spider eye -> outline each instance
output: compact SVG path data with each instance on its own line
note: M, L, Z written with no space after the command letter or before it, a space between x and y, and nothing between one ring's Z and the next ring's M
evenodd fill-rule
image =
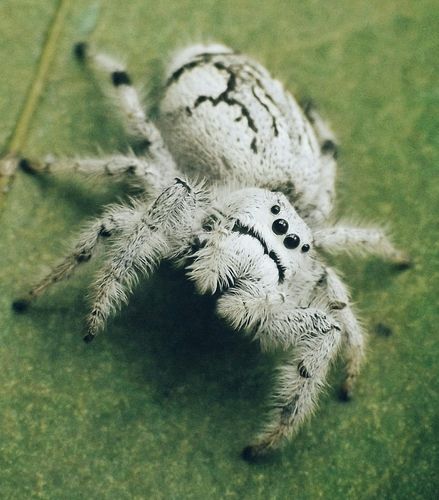
M279 214L280 210L280 206L279 205L275 205L271 207L271 213L275 214L275 215Z
M287 233L288 229L289 226L287 221L283 219L278 219L273 222L272 227L273 232L277 235L282 235Z
M284 242L283 242L285 247L289 249L294 249L298 247L300 243L300 239L298 235L295 234L291 234L285 237Z
M301 249L303 253L304 252L305 253L309 251L310 249L310 245L308 244L304 244Z

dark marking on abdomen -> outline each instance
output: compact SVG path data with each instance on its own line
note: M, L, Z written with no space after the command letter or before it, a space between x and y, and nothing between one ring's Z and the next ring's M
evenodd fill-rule
M229 94L236 90L237 80L235 73L231 69L220 62L214 63L214 67L221 71L225 71L229 76L226 86L226 89L216 97L205 95L198 96L194 103L194 108L196 108L206 101L211 102L213 106L216 106L222 102L230 106L238 106L241 112L241 116L245 118L250 129L256 134L258 129L249 111L245 105ZM250 146L253 152L257 154L256 136L252 141Z
M278 131L277 123L276 118L272 113L269 108L259 97L256 93L254 87L252 87L252 92L255 98L260 104L267 112L271 117L272 119L272 126L274 134L277 138L279 132ZM268 95L265 93L264 91L265 95Z
M227 56L234 55L234 52L221 52L216 53L201 53L196 55L194 60L190 61L183 65L173 72L166 82L165 86L168 87L172 84L177 82L184 73L204 64L209 63L214 57L219 56Z

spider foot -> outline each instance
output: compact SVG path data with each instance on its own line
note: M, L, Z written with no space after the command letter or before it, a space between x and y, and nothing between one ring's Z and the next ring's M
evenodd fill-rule
M12 302L12 309L17 313L22 313L26 311L29 307L30 305L30 300L28 299L23 298L19 299L16 299L16 300Z
M242 450L241 455L242 459L250 463L255 463L266 457L269 451L268 447L262 443L260 444L248 445Z
M407 253L401 252L393 259L393 263L396 269L399 270L405 270L414 267L414 262L413 260Z
M352 389L349 384L345 383L340 387L338 397L341 402L348 402L352 400Z
M76 59L81 62L84 62L86 58L88 49L88 45L87 42L79 42L73 45L73 53Z
M33 175L42 171L42 167L38 162L34 162L26 158L21 158L18 163L18 167L23 171L28 174L32 174Z
M94 340L95 336L94 334L90 333L89 333L83 337L83 341L86 343L90 343Z

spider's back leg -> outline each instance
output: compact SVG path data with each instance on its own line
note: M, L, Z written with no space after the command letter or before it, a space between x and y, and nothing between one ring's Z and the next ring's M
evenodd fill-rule
M300 102L300 105L307 118L311 124L317 136L322 154L327 155L331 155L335 158L337 157L339 148L335 134L328 123L320 114L314 102L310 99L305 99Z
M20 166L26 171L32 173L48 173L60 171L74 171L89 175L105 175L117 178L125 178L148 190L159 191L169 184L178 173L174 160L165 145L159 130L146 116L137 92L131 83L131 78L122 64L106 55L94 52L86 43L79 43L74 46L74 53L77 59L102 72L106 73L112 87L116 105L122 112L128 133L144 145L146 152L145 157L139 158L131 154L125 156L119 155L103 158L69 159L54 159L50 158L44 161L36 161L23 158L20 162Z
M320 150L320 164L319 187L317 198L316 207L310 217L318 222L326 221L330 216L334 207L335 197L335 186L337 161L339 146L335 134L328 123L319 113L313 101L309 99L300 101L300 105L314 132L318 142Z
M77 59L81 62L86 63L95 70L106 73L109 81L114 90L115 103L121 111L125 121L127 130L130 135L142 143L147 151L156 158L164 160L164 165L175 167L174 162L170 154L165 145L159 130L147 117L137 91L132 84L132 80L124 65L106 54L95 52L86 42L79 42L74 47L74 53Z

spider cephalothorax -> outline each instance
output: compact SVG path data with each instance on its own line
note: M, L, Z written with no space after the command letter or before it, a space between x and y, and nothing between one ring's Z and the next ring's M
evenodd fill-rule
M216 294L217 313L233 327L249 334L265 349L280 348L288 352L288 360L279 370L274 406L268 422L253 444L245 448L243 458L254 458L275 448L296 432L302 422L312 411L331 362L341 346L346 360L346 377L343 387L344 396L349 397L364 355L363 334L352 309L346 287L334 271L320 259L319 250L332 252L353 250L368 251L403 265L409 264L406 255L394 248L381 229L329 224L335 196L336 143L332 132L312 106L300 107L293 98L262 66L222 45L196 45L179 52L169 66L157 125L147 119L130 78L123 67L108 56L95 53L82 43L75 46L75 56L106 73L127 124L128 132L144 145L145 154L81 160L46 161L42 166L22 159L22 167L47 172L72 169L83 173L133 179L146 193L130 204L109 207L82 232L72 252L23 299L14 302L14 309L21 311L50 285L70 276L76 267L90 260L100 242L110 241L106 259L92 287L92 306L87 321L86 341L90 342L104 327L111 312L123 303L140 275L149 275L164 258L184 267L199 293ZM200 185L192 180L193 174L205 179Z
M258 188L246 188L234 191L220 191L213 213L207 216L203 223L203 232L198 236L201 247L194 255L195 261L190 267L189 277L195 282L198 290L202 293L213 293L218 285L222 289L232 284L243 276L261 284L282 285L285 281L289 282L295 274L307 272L311 266L313 253L311 249L312 237L311 231L282 193L275 193ZM220 265L224 270L225 282L217 282L216 274L208 276L213 265L211 259L216 259L221 251Z

